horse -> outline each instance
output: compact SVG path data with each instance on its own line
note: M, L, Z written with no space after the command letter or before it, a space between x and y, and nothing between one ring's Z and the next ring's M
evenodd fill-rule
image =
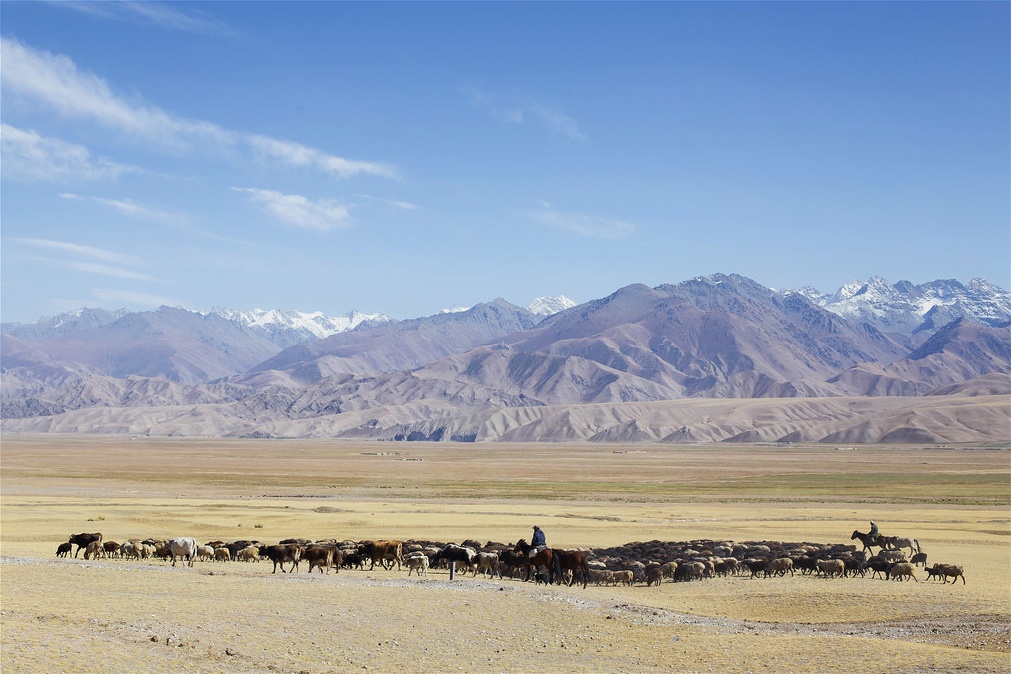
M851 536L851 540L857 539L861 541L864 547L863 551L869 550L873 547L878 547L883 548L884 546L881 541L885 538L881 536L874 537L869 533L863 533L855 529Z
M575 580L575 572L578 571L582 574L583 588L587 587L590 571L586 555L582 551L570 550L554 550L554 572L560 585L564 580L564 570L573 571L567 586L571 586Z
M560 584L561 578L555 572L554 551L549 548L545 548L539 551L532 559L529 555L531 547L524 539L520 539L515 546L515 552L522 555L522 557L525 561L526 571L524 582L530 580L532 568L535 575L539 566L544 566L548 572L548 584L553 584L557 577Z
M899 550L905 548L909 548L911 555L921 551L917 539L901 538L897 536L879 536L878 540L882 542L883 549L895 549Z

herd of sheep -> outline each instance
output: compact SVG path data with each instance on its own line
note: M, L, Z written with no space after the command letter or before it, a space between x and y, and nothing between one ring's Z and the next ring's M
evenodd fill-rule
M354 541L287 539L271 546L254 540L214 541L199 545L191 538L162 540L133 539L120 543L104 539L101 533L74 534L57 548L57 556L78 556L83 549L85 559L110 558L130 559L171 558L181 556L191 567L194 561L243 562L273 561L275 569L297 571L302 562L307 562L309 572L348 569L407 569L408 574L427 575L429 568L447 568L457 572L549 582L610 584L658 586L665 581L681 582L731 576L771 578L799 573L827 578L862 577L917 581L916 570L921 564L929 579L965 581L961 565L935 564L928 569L926 553L912 548L909 560L902 549L882 549L872 557L852 545L840 544L760 542L737 543L728 541L698 540L683 542L636 542L613 548L584 550L589 561L588 578L573 578L585 572L577 569L554 579L549 569L532 567L517 545L469 540L461 544L426 541Z

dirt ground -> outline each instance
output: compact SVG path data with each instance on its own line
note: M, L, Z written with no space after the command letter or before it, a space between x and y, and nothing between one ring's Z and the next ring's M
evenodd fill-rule
M1011 663L1011 453L1007 448L661 447L650 445L452 445L6 436L0 439L0 668L4 672L390 672L411 669L517 672L1010 672ZM191 569L161 561L56 559L56 547L72 533L102 531L106 540L193 535L199 540L253 538L272 544L284 537L516 542L539 523L552 546L590 549L651 540L804 541L846 544L853 529L866 530L870 518L885 532L917 538L931 562L958 563L965 568L966 584L940 584L918 571L918 582L802 576L766 579L733 577L647 587L547 587L512 579L450 578L444 569L420 578L395 570L271 574L271 564L197 562Z

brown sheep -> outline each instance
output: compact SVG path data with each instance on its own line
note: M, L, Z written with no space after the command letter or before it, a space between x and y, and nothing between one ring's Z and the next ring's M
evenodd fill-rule
M845 572L845 564L842 560L834 559L827 560L817 560L817 572L819 575L823 574L827 577L833 577L836 575L843 576Z
M97 559L103 555L104 550L102 541L93 541L87 545L85 549L84 559Z
M769 562L764 573L766 577L773 575L785 576L786 572L789 571L792 577L794 575L793 560L788 557L780 557Z
M914 567L911 563L905 562L894 563L888 570L887 576L894 579L903 580L908 577L910 577L915 581L919 582L914 573Z
M961 577L965 585L966 583L962 567L958 565L942 564L935 564L933 568L934 574L939 575L945 584L950 576L954 585L959 577Z

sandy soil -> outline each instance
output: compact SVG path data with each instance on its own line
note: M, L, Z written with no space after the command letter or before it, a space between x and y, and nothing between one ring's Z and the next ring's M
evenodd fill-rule
M1006 672L1011 671L1011 493L1008 450L874 450L705 448L671 454L628 447L538 446L410 448L370 445L331 447L306 444L191 442L135 445L127 439L4 439L0 456L0 663L4 672L337 672L417 669L522 672ZM735 577L648 587L547 587L510 579L454 578L439 569L420 579L401 571L271 574L270 564L198 562L192 569L163 562L56 559L56 546L73 532L102 531L107 539L193 535L199 540L253 538L273 543L284 537L516 541L538 522L556 547L605 547L634 541L711 539L844 542L873 516L885 531L917 537L931 561L963 564L968 583L897 582L865 578L827 579L804 576L756 580ZM560 491L555 497L522 498L518 484ZM892 469L892 486L877 483L886 468ZM834 486L815 478L835 474Z

